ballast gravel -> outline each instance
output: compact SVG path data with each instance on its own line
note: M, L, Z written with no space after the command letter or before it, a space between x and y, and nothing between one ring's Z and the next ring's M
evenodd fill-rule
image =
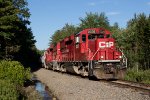
M134 90L134 89L119 87L116 85L112 85L112 84L99 81L88 80L87 78L81 78L81 77L68 74L59 72L54 72L51 70L47 70L43 68L42 68L34 72L34 73L39 80L47 85L52 93L60 100L150 100L150 94L146 94L141 91Z

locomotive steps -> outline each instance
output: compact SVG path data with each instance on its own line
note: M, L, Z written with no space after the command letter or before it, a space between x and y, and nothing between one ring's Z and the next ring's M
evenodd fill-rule
M145 95L144 92L140 91L135 91L134 89L128 88L119 87L115 85L113 85L109 83L96 81L92 81L87 79L82 78L67 74L63 74L61 73L55 72L41 68L38 71L34 72L34 73L40 81L41 81L46 84L53 93L59 100L149 100L150 98L150 96L149 95Z

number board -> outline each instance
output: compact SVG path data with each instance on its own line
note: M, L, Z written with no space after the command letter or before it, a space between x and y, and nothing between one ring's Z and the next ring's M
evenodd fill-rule
M92 33L93 34L97 32L94 30L88 30L88 33Z

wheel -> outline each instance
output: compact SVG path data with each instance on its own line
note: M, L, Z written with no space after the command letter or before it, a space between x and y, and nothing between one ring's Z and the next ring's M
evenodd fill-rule
M80 71L80 74L84 77L88 76L88 72L87 68L83 67Z
M66 69L63 63L60 67L60 71L62 72L66 72Z

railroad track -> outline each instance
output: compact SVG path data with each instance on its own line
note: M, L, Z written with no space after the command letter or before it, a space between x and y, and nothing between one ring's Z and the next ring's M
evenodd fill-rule
M131 88L137 90L143 91L144 92L148 95L150 96L150 84L147 84L134 82L122 80L117 80L113 81L106 81L112 84L117 85L124 87Z
M94 78L95 79L90 79L92 80L96 80L96 81L108 83L122 87L129 88L131 88L137 91L141 91L150 96L150 84L139 83L137 82L122 80L103 80L99 79L101 80L98 79L98 80ZM78 75L77 75L72 75L77 77L80 78L82 77ZM87 79L89 78L87 77L83 77Z
M128 88L132 88L133 89L139 91L139 90L144 92L146 94L150 96L150 84L139 83L130 81L120 80L100 80L102 79L98 80L100 79L97 80L96 78L93 78L89 80L95 80L96 81L108 83L122 87ZM70 74L72 73L67 74L69 73L63 73L65 74L79 78L81 78L81 76L76 74ZM88 79L88 77L84 77L84 79Z

